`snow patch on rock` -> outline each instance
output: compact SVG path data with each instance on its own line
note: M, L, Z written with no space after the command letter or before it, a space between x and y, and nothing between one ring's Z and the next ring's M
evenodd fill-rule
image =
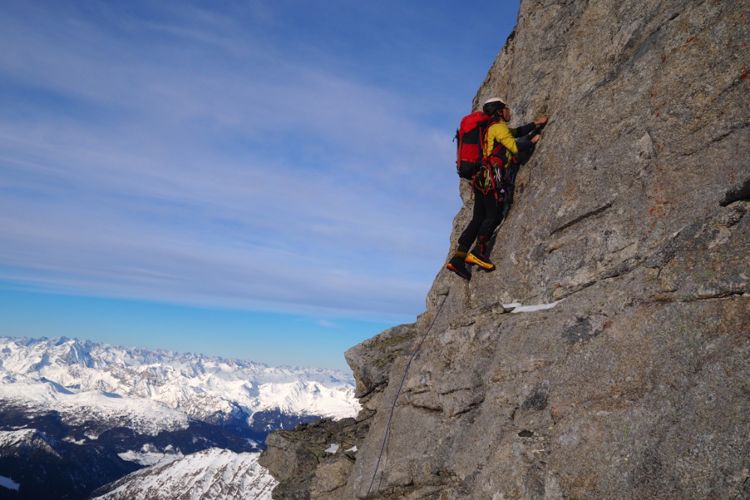
M335 454L338 450L340 446L338 443L331 443L328 448L327 448L323 451L326 453Z

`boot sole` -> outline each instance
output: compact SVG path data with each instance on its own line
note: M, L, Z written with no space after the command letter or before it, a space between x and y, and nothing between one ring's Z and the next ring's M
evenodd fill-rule
M469 281L471 277L469 273L460 271L460 270L451 264L450 263L446 265L446 268L467 281Z

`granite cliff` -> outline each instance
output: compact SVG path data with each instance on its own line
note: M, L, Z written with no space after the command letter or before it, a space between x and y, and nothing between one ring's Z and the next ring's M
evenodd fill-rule
M494 62L473 103L498 94L508 100L520 125L545 112L552 118L532 159L519 173L514 207L500 229L492 255L497 271L475 274L468 284L445 270L439 272L427 298L427 309L414 324L394 328L346 352L363 408L357 419L323 422L272 435L261 462L281 481L274 498L750 498L750 154L750 48L750 1L694 0L523 0L515 30ZM454 219L451 247L470 216L470 202ZM513 314L504 303L548 304L545 310ZM469 203L471 192L462 184L461 195Z

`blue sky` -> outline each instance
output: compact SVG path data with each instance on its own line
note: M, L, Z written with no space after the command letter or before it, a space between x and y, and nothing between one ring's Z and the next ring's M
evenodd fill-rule
M119 344L240 357L270 363L344 368L342 351L390 326L414 320L424 307L424 297L447 252L451 221L459 207L452 133L517 19L517 2L382 1L109 2L9 1L0 15L0 71L0 335L73 336Z

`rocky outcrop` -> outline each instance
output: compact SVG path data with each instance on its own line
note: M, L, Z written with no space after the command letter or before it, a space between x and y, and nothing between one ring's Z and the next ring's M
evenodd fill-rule
M282 431L270 434L267 440L267 449L258 462L269 470L280 483L274 491L274 498L297 499L322 498L345 498L345 487L351 473L358 449L367 434L371 420L382 401L383 390L387 385L393 362L408 353L416 334L416 326L411 324L394 327L347 351L346 358L353 370L357 381L356 395L363 407L356 419L349 418L336 421L325 419L316 423L302 425L291 431Z
M519 172L513 209L500 228L492 255L497 271L475 274L469 284L441 270L427 298L427 310L414 325L401 326L352 349L347 356L358 382L366 427L344 486L312 498L750 498L750 160L749 1L684 0L572 1L524 0L516 27L479 90L474 105L493 95L505 96L520 124L546 112L552 118L532 159ZM471 215L469 202L454 219L452 245ZM546 304L546 309L516 313L503 303ZM469 201L467 185L461 193Z
M300 499L319 498L341 498L358 451L356 444L362 442L369 426L369 418L360 419L349 418L336 421L326 419L310 424L303 424L291 431L278 431L268 436L266 449L261 456L258 463L269 470L280 483L273 491L274 498Z

